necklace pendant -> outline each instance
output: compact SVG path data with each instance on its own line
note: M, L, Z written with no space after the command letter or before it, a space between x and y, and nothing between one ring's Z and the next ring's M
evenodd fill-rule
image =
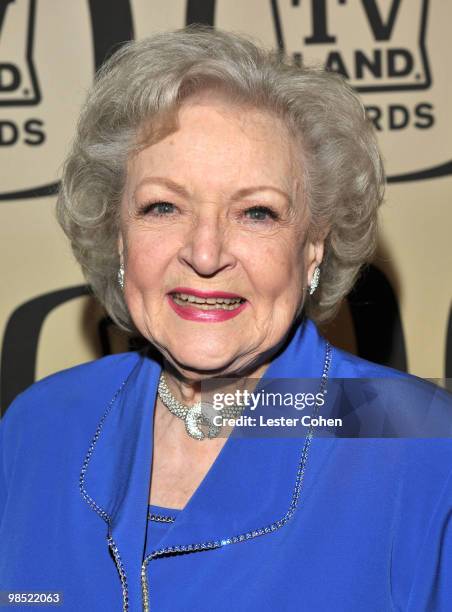
M200 423L202 416L202 411L200 403L197 403L188 410L184 420L185 420L185 425L188 435L197 440L201 440L205 438L205 435L200 428Z
M202 407L201 403L197 403L190 408L187 413L184 420L186 429L188 435L197 440L203 440L207 435L202 431L201 426L203 425L208 427L207 437L211 439L217 437L220 430L220 427L213 424L211 420L204 415L202 411Z

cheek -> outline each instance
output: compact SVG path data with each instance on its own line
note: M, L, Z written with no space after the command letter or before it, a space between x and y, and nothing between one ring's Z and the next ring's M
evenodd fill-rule
M273 242L265 243L254 242L254 246L244 253L245 268L247 268L254 281L256 287L262 295L288 297L291 293L298 294L302 285L303 271L303 257L297 244L293 241L283 238L279 238Z
M155 281L162 273L165 268L170 257L170 252L168 242L164 240L159 240L154 236L148 236L143 232L136 232L128 236L127 248L126 271L127 280L129 284L142 288L156 286Z

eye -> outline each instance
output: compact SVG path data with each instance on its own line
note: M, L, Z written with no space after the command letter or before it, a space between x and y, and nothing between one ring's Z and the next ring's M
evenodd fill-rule
M146 215L150 213L154 216L166 216L175 212L175 207L172 203L164 201L149 203L144 206L140 211L140 215Z
M278 215L275 211L268 207L264 206L253 206L255 207L248 208L245 212L246 216L250 219L254 221L261 221L274 220L278 219Z

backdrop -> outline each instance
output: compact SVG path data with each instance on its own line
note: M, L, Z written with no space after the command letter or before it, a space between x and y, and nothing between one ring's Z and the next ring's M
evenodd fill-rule
M95 72L107 56L124 41L198 22L251 35L267 46L283 49L297 61L316 61L342 73L360 93L377 130L389 177L386 202L381 213L381 240L373 266L363 275L336 319L324 331L334 342L367 358L430 378L452 377L451 285L452 249L450 244L452 168L452 124L450 120L452 77L450 34L452 3L439 0L181 0L0 0L0 264L1 404L4 410L19 391L52 372L117 351L127 350L128 339L114 328L90 295L64 237L55 220L54 207L60 169L71 140L79 108Z

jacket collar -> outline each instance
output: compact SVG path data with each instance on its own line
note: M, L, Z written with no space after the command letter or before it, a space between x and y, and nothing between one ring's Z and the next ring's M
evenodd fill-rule
M118 549L129 582L129 599L141 596L140 573L144 551L152 456L153 416L161 365L158 360L147 355L140 355L132 370L115 395L101 420L88 456L83 481L84 496L89 505L108 523ZM290 506L304 442L304 437L243 438L230 436L205 478L159 544L159 549L220 541L268 526L283 518ZM306 319L292 330L283 348L271 363L262 380L274 378L320 378L325 356L325 342L311 321ZM310 457L310 471L313 475L319 467Z

